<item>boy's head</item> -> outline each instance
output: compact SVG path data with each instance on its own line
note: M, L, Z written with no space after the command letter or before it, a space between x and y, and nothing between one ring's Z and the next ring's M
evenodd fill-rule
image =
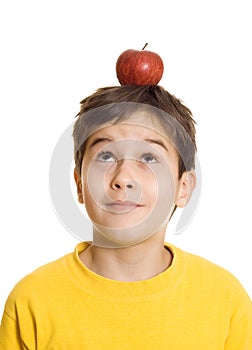
M78 118L75 124L73 133L74 143L74 151L76 170L79 176L85 148L85 144L89 136L96 130L103 127L103 125L108 123L115 124L127 119L131 113L140 108L140 104L147 109L148 106L152 106L151 113L155 112L157 119L167 134L168 138L172 138L175 145L181 154L179 156L179 177L181 177L184 171L194 169L196 147L195 132L195 124L191 112L181 101L159 86L118 86L102 88L95 93L81 101L81 106ZM173 131L171 124L174 119ZM132 102L130 103L122 103L124 102ZM180 124L180 128L176 127Z
M172 211L178 205L182 207L186 196L190 196L185 189L189 182L185 175L190 173L194 166L196 148L194 123L190 110L186 107L176 98L159 86L119 86L99 89L96 93L81 101L81 108L73 129L75 160L75 177L78 189L79 201L85 203L88 214L100 235L116 242L116 246L123 244L133 244L140 240L144 240L152 234L166 222ZM125 242L125 232L128 228L127 239ZM139 238L140 231L145 233ZM183 194L183 200L178 198ZM122 238L122 228L124 233Z

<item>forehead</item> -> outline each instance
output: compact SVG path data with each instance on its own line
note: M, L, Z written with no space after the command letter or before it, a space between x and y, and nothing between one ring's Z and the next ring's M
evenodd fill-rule
M139 111L132 114L127 119L122 121L115 124L111 123L104 124L92 134L89 137L87 141L87 145L91 143L94 138L107 136L111 136L112 139L135 139L156 138L161 139L165 142L169 142L168 137L160 123L157 118L157 117L145 111Z

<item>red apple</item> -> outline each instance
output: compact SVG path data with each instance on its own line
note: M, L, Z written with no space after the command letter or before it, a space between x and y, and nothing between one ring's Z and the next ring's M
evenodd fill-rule
M145 50L146 44L142 50L136 50L130 49L123 52L118 58L116 64L116 71L117 77L121 85L157 85L161 79L163 74L164 68L163 62L161 58L157 53Z

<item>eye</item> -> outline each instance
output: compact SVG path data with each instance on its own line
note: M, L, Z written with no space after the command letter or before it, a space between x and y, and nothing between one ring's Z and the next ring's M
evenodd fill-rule
M140 158L141 163L157 163L159 161L157 156L151 153L147 153L147 154L142 155L141 160Z
M97 154L99 155L96 156L96 160L102 162L116 162L115 156L110 152L108 151L103 151Z

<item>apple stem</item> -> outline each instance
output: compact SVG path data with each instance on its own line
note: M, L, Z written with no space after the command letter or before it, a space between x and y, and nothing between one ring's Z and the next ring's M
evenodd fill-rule
M149 43L145 43L144 47L141 49L144 50L145 49L148 44Z

